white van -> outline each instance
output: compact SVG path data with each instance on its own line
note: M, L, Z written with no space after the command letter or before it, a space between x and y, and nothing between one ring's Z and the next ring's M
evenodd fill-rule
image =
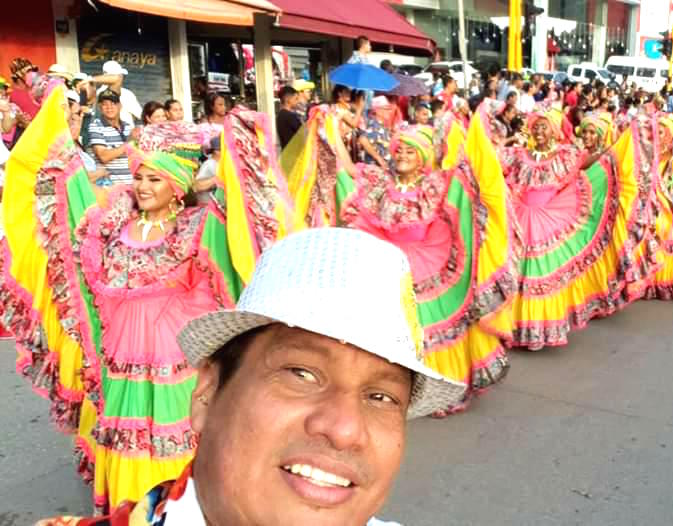
M655 93L660 91L665 85L667 80L669 69L669 63L664 59L652 59L645 57L611 56L606 62L605 68L616 75L617 81L621 84L625 78L629 84L635 82L638 87L650 93Z
M567 73L570 80L574 82L580 82L584 84L592 83L596 78L608 86L614 79L613 75L605 69L588 62L584 62L584 63L568 66Z

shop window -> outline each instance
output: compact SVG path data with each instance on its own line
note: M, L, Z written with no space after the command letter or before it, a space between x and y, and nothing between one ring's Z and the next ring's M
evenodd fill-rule
M636 76L646 78L654 78L656 75L656 70L652 68L638 68L636 74Z

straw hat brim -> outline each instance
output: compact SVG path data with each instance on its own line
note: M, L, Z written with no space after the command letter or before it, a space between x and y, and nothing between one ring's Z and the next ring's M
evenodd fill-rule
M301 327L290 322L272 318L252 312L240 310L222 310L205 314L189 322L178 334L177 340L189 363L195 367L203 360L208 358L224 345L236 337L254 329L277 323L281 323L290 327L296 327L312 332L311 327ZM415 361L406 363L393 362L385 352L374 349L363 349L366 351L410 369L414 374L410 404L407 414L407 420L428 415L439 409L445 409L462 401L467 389L466 384L448 380L420 362ZM339 338L328 334L324 336Z

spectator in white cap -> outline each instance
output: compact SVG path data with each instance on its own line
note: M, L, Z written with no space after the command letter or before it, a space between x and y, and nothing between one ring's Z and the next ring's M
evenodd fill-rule
M124 79L128 74L128 70L124 68L116 61L112 60L103 63L103 74L91 78L91 81L98 85L97 92L98 95L109 89L119 94L121 103L121 120L132 125L141 120L142 108L135 95L131 90L123 87Z
M79 100L82 113L82 117L80 137L81 144L85 149L89 147L89 127L95 117L96 103L96 91L95 86L92 82L92 77L86 73L78 72L73 75L72 86L73 90L79 94Z
M198 368L198 379L191 399L191 423L200 438L194 461L177 481L163 483L137 505L123 506L115 516L86 524L128 524L128 517L141 516L149 524L183 524L193 526L276 526L283 525L358 526L388 524L371 518L381 509L402 462L407 419L425 415L461 396L465 386L447 382L418 360L423 348L423 335L417 316L409 264L404 254L393 245L356 230L327 228L307 230L285 238L262 255L251 281L234 310L214 312L189 322L177 338L188 361ZM73 526L85 524L79 519L70 519ZM38 525L60 524L55 520Z
M85 150L82 144L82 137L84 112L83 108L80 104L80 95L74 90L67 90L65 94L68 102L68 107L69 111L68 122L71 134L75 147L90 181L95 184L100 180L104 179L108 176L108 172L104 166L98 166L95 159Z

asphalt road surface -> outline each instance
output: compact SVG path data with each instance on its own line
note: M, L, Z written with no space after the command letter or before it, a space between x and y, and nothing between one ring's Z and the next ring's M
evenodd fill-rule
M530 526L583 525L673 526L673 303L641 302L608 319L594 321L587 330L574 334L568 347L534 353L512 352L512 369L506 381L477 400L466 413L443 420L421 419L410 424L406 459L394 491L380 517L412 526ZM13 371L14 350L11 343L0 344L0 526L25 526L41 517L68 512L85 514L90 508L90 492L74 474L69 439L53 430L48 421L46 403L38 398Z

